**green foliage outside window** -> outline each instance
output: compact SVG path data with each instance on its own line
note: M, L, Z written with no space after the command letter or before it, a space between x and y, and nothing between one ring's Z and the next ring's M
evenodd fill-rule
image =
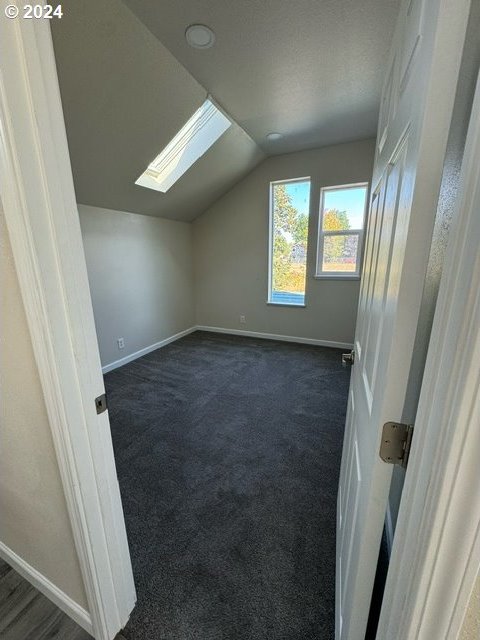
M335 271L346 271L355 269L355 259L356 245L352 245L352 236L339 235L337 236L329 236L328 240L324 244L324 248L323 259L324 263L329 265L330 270ZM346 211L340 211L337 209L331 209L323 212L323 229L326 231L333 231L346 230L350 229L350 223ZM354 258L352 262L348 261L350 257Z
M299 212L293 205L291 197L287 192L285 184L275 184L274 189L274 200L273 223L274 234L273 241L273 256L272 289L279 292L304 292L305 288L306 260L308 233L308 215Z
M306 265L309 220L308 215L299 211L294 205L285 183L274 184L273 193L274 198L273 223L272 290L276 292L305 293ZM354 271L356 267L357 235L333 235L324 236L323 253L323 262L327 271ZM323 230L331 232L350 230L350 222L346 211L332 208L323 211Z

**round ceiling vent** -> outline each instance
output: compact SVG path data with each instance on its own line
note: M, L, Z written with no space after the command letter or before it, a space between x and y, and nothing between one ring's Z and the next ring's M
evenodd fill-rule
M192 24L186 30L185 35L187 43L191 46L198 49L207 49L212 47L215 41L215 33L208 27L201 24Z
M270 141L275 141L279 140L284 136L280 133L276 132L271 132L266 135L267 140Z

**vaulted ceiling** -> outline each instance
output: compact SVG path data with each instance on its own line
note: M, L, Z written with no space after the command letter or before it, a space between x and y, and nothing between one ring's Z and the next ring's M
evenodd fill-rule
M201 84L206 87L247 133L269 154L284 153L375 136L381 87L385 70L384 66L399 5L399 0L175 0L123 0L131 9ZM215 47L201 51L190 48L184 37L185 28L192 23L203 23L212 28L216 35ZM282 140L270 143L266 139L267 132L281 132L284 136Z
M192 220L258 164L267 155L300 150L375 136L384 64L400 0L206 0L74 0L65 6L63 19L51 23L77 199L81 203L181 220ZM210 93L234 120L234 126L165 194L134 185L135 181ZM199 50L190 48L184 39L185 28L192 23L208 24L217 35L213 49ZM284 135L279 141L268 142L265 134L274 131Z

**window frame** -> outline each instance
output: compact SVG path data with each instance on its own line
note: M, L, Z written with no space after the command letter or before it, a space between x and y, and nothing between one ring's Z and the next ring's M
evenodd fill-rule
M341 185L336 185L321 188L320 195L318 225L317 242L317 252L315 272L314 278L319 279L350 280L356 280L360 279L363 260L365 227L367 222L367 216L369 197L369 182L360 182ZM362 229L325 231L323 228L323 217L325 193L332 191L336 191L352 189L361 187L366 189ZM339 235L349 235L358 236L357 256L355 272L333 271L323 271L324 240L326 236L337 236Z
M308 181L310 186L309 195L309 221L310 223L312 200L312 180L311 176L306 176L302 177L270 181L269 192L269 230L268 253L268 280L267 305L282 306L296 308L306 308L307 273L305 279L305 285L304 300L302 304L297 303L279 302L272 300L273 260L273 244L274 234L273 230L274 220L273 221L274 189L275 185L302 182ZM308 242L307 244L307 261L308 259Z

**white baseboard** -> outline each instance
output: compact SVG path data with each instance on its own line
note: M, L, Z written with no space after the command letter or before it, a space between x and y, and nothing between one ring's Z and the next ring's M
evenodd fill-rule
M93 628L90 614L38 571L30 565L2 542L0 542L0 557L24 578L63 611L67 615L71 618L91 635L93 635Z
M197 330L202 331L245 336L265 339L282 341L344 349L349 350L353 348L353 344L349 343L330 341L317 339L283 335L235 329L231 329L201 325L197 325L171 336L102 367L102 372L105 374L130 362L183 337Z
M195 331L198 328L194 326L189 328L142 349L113 362L102 367L102 372L105 374L130 362L149 353L181 338Z
M348 350L353 348L353 344L349 343L332 341L310 338L299 337L276 334L251 331L247 330L231 329L201 325L197 325L195 330L203 331L252 337L305 344L329 347L334 348L340 348Z

